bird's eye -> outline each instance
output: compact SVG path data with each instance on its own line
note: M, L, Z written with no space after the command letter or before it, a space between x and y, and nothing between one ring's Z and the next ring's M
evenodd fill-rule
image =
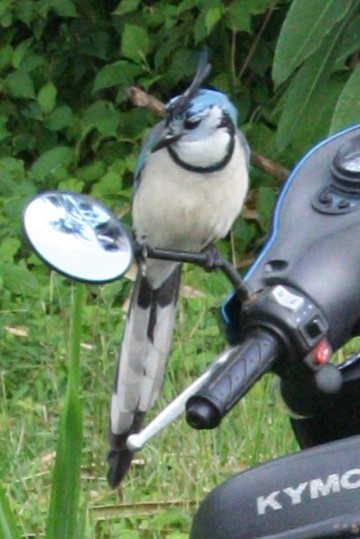
M190 130L196 128L200 123L201 119L197 118L192 118L194 119L188 119L184 120L184 125L185 129Z

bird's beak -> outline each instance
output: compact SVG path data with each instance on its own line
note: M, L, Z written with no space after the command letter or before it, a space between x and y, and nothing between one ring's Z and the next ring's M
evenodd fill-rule
M179 132L175 132L173 128L172 128L168 125L164 125L159 134L158 132L157 140L153 146L151 151L152 153L157 151L165 147L171 143L174 142L180 138L182 134Z

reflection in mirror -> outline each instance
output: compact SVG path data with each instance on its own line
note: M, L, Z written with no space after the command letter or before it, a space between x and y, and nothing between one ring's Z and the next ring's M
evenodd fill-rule
M31 245L39 256L54 269L73 279L87 282L100 283L111 281L118 278L126 272L133 258L133 252L131 240L126 230L117 218L101 204L86 196L67 192L48 192L37 196L30 201L24 209L23 218L24 231Z

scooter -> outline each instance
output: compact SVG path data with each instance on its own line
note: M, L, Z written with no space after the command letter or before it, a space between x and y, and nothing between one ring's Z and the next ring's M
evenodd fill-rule
M272 371L279 377L282 398L293 413L291 424L302 451L275 460L234 476L215 489L202 503L194 519L190 539L216 539L360 537L360 411L358 391L360 375L360 354L356 354L341 365L334 365L329 360L336 351L360 332L360 251L357 247L360 235L360 126L354 126L321 142L308 152L291 173L279 196L274 212L269 237L244 279L220 256L215 264L230 278L235 291L225 303L222 310L230 346L181 394L139 433L131 435L128 440L128 450L136 451L184 411L189 425L196 429L214 428L265 372ZM27 204L23 215L24 230L33 248L47 264L69 277L87 282L104 282L118 278L125 272L137 251L121 223L104 207L86 196L69 193L50 192L37 196ZM207 265L203 254L148 249L147 256Z

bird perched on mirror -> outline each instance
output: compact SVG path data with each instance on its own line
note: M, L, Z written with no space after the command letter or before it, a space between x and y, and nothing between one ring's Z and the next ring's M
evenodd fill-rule
M145 246L198 252L207 248L215 241L227 235L234 221L240 212L248 189L249 148L244 137L237 128L237 111L226 95L216 90L199 88L211 69L207 59L207 51L202 52L193 82L184 93L170 100L165 109L166 117L151 130L144 144L137 163L132 208L133 226L136 240ZM131 463L132 453L126 447L127 436L141 429L145 413L154 405L161 387L171 346L180 282L180 266L177 262L149 259L143 264L139 264L122 340L111 401L109 438L111 448L108 459L109 466L108 479L110 486L115 487L121 482Z

